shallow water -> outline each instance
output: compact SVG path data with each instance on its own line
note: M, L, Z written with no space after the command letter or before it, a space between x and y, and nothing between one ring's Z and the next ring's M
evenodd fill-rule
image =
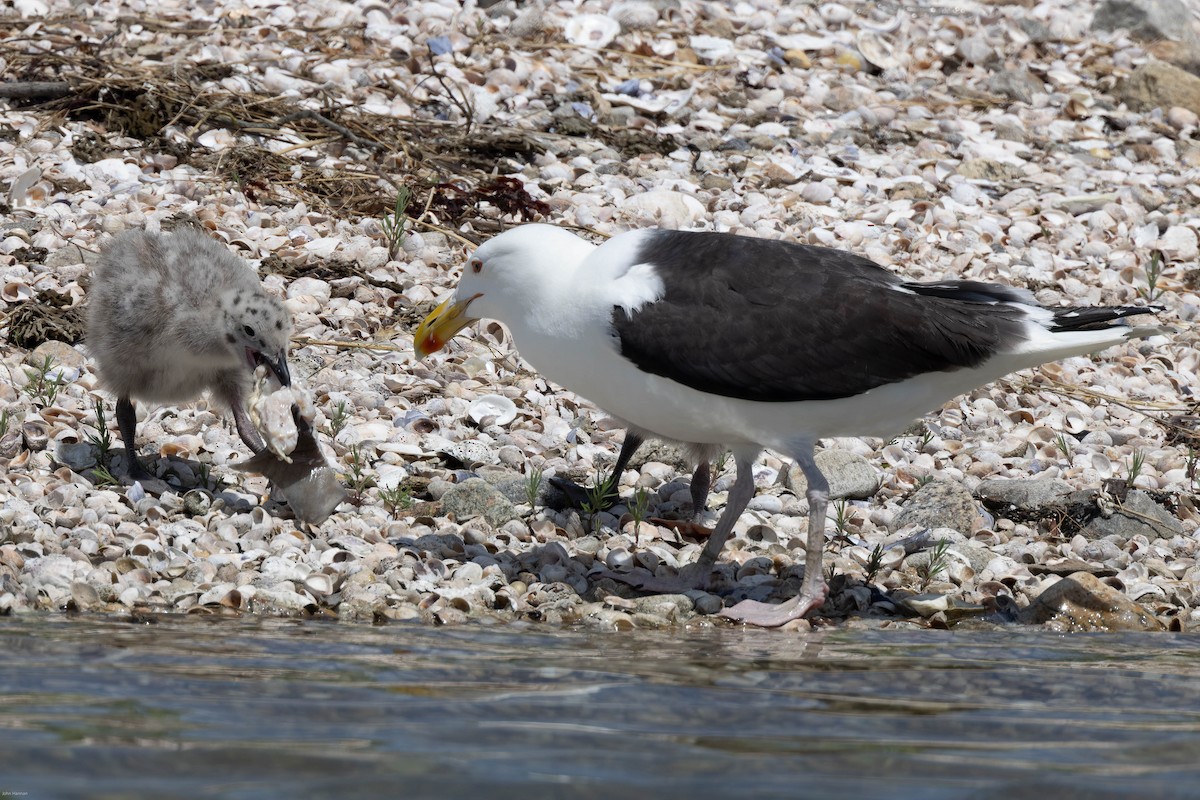
M724 797L1196 797L1200 790L1200 639L1182 635L1060 635L1023 631L1010 633L850 631L799 634L746 630L603 633L511 627L351 626L308 621L161 617L150 623L62 615L0 618L0 796L53 797L448 797Z

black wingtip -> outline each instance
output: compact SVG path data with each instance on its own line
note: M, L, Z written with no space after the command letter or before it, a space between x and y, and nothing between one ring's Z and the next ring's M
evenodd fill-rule
M1053 309L1053 322L1052 331L1068 331L1098 329L1124 324L1118 321L1131 316L1160 313L1166 310L1163 306L1150 305L1144 306L1097 307L1068 307Z

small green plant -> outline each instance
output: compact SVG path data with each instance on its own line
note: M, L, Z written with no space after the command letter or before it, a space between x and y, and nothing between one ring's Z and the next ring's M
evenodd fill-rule
M933 476L929 474L917 476L915 483L916 489L920 489L933 480Z
M356 444L350 448L350 460L347 471L343 474L347 484L357 498L361 498L366 489L372 485L373 480L367 473L367 466L365 458L361 454L360 447Z
M339 433L343 430L349 419L349 413L346 405L346 401L340 400L334 408L329 416L330 438L336 438Z
M1185 474L1190 484L1194 484L1197 479L1197 462L1199 454L1193 446L1189 445L1185 462Z
M586 497L582 509L587 515L593 515L604 510L611 505L610 499L615 493L615 487L618 477L614 474L604 477L601 471L597 470L592 486L586 488Z
M641 523L647 518L649 507L649 495L645 487L638 487L635 492L629 510L634 522L635 540L634 538L633 549L636 550L639 545Z
M1144 466L1145 454L1142 450L1137 450L1132 454L1128 474L1126 478L1126 486L1132 486L1141 473Z
M852 508L847 500L841 499L833 502L834 512L834 530L837 538L844 540L846 537L848 528L853 515Z
M1072 452L1072 450L1064 433L1058 432L1055 438L1055 445L1060 455L1065 459L1069 459Z
M0 437L5 436L9 430L11 422L11 417L9 409L7 408L0 412Z
M396 516L397 512L411 507L413 503L411 492L407 487L398 485L387 489L379 488L379 495L380 499L391 516Z
M711 473L714 480L722 474L728 465L730 457L730 453L727 451L723 451L720 455L715 463L715 467L712 473Z
M381 226L388 245L388 260L394 260L400 249L407 235L407 210L412 198L412 191L406 186L401 185L398 189L392 214L385 214L381 221Z
M1161 297L1165 290L1157 285L1163 271L1163 255L1161 251L1156 250L1151 253L1150 264L1144 268L1147 285L1145 289L1138 288L1138 294L1143 297L1149 302L1153 302Z
M103 465L99 465L92 470L93 483L96 487L117 486L120 482L112 474L108 467Z
M934 440L935 436L934 432L926 427L918 440L918 450L923 450Z
M882 568L883 564L884 548L882 544L877 544L869 555L865 567L866 572L865 577L865 581L868 585L873 582Z
M211 466L206 462L200 462L198 466L197 475L200 487L206 490L211 490L212 486L211 477Z
M525 486L526 494L526 498L531 510L535 509L544 475L544 471L540 468L530 465L527 472Z
M67 382L60 373L51 376L53 365L51 358L47 356L41 364L25 371L28 380L23 391L33 400L45 406L53 405L59 391Z
M920 565L917 570L918 577L922 579L922 591L946 570L950 541L946 539L940 539L928 552L928 560Z
M94 402L97 434L88 435L88 441L95 449L98 463L105 468L109 465L112 442L103 403L98 397Z

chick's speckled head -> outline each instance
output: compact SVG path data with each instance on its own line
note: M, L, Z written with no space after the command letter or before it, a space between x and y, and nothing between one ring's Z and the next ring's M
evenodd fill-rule
M261 290L250 292L229 289L220 296L218 306L224 338L227 343L245 357L248 369L252 371L260 364L265 364L275 373L283 386L290 386L290 379L286 359L289 341L292 333L292 322L289 314L279 299Z

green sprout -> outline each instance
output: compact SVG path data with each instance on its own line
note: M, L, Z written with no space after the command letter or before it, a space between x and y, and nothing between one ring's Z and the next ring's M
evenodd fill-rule
M917 575L922 579L922 591L946 570L950 541L946 539L941 539L928 551L928 560L917 569Z
M351 458L348 468L344 475L347 484L357 498L361 498L366 489L372 485L373 480L367 473L366 459L361 455L360 446L356 444L349 449Z
M920 437L918 443L918 450L923 450L932 442L935 437L935 435L933 431L927 428L925 428Z
M388 257L390 261L395 259L407 235L407 209L412 199L412 191L406 186L401 185L398 189L392 214L385 214L381 221L381 226L388 245Z
M340 400L334 408L329 417L330 438L336 438L339 433L343 430L349 419L349 414L345 400Z
M884 548L882 544L877 544L873 549L868 557L865 567L866 571L865 582L869 584L875 580L883 565Z
M852 508L847 500L843 499L839 499L833 503L834 509L834 526L835 532L839 538L845 538L849 524L853 515Z
M594 515L610 506L609 499L614 495L617 478L615 472L604 478L600 470L597 470L593 485L586 489L586 497L582 509L587 515Z
M1166 289L1158 287L1158 282L1163 272L1163 255L1161 251L1156 250L1151 253L1150 263L1144 269L1147 284L1147 288L1138 290L1138 294L1149 302L1153 302L1162 296Z
M540 468L530 465L527 472L525 486L526 494L526 498L531 510L535 509L543 479L544 471Z
M635 492L632 503L628 509L634 521L635 537L632 549L637 550L639 544L641 523L646 519L649 508L649 495L645 487L638 487Z
M387 489L379 488L379 496L389 514L394 517L397 516L397 512L411 507L413 503L411 492L407 487L398 485Z
M67 382L60 373L51 377L50 374L53 368L53 363L50 357L46 356L43 362L31 369L26 369L27 382L23 391L33 400L45 406L53 405L59 391Z
M110 462L110 452L112 445L111 437L102 400L96 397L94 404L96 419L96 427L97 433L88 436L88 440L95 450L98 463L103 467L107 467Z
M92 471L93 482L96 487L118 486L120 481L112 474L108 467L103 465L95 467Z
M1136 480L1141 474L1144 466L1145 458L1145 453L1141 450L1137 450L1132 454L1128 474L1126 481L1126 486L1132 486Z
M197 476L201 489L209 490L212 485L211 480L211 466L206 462L200 462L198 466Z
M1055 438L1055 446L1061 456L1066 459L1069 459L1072 451L1067 438L1063 432L1058 432Z

